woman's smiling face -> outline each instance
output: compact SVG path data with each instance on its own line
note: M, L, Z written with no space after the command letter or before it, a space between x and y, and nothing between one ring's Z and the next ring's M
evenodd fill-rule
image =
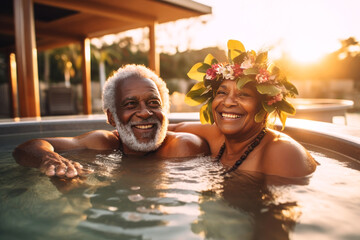
M224 80L221 84L216 92L216 94L212 104L212 110L215 122L223 134L228 135L232 135L256 132L264 124L255 122L255 116L261 108L261 99L260 95L252 85L245 85L241 90L237 89L236 81L230 80Z

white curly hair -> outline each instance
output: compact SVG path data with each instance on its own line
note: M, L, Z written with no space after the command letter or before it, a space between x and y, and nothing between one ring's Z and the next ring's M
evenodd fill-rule
M116 95L115 97L117 84L121 81L130 77L134 77L145 78L152 80L156 85L159 91L162 102L162 106L165 113L169 113L169 91L167 87L165 82L156 74L148 68L142 65L129 64L120 68L111 76L107 80L105 84L103 89L102 100L102 106L105 113L108 109L112 114L116 114L116 102L115 104Z

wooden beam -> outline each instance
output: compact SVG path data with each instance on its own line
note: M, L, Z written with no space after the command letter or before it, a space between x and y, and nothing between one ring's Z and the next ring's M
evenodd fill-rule
M35 38L34 15L32 0L14 0L14 11L16 56L17 72L18 84L20 113L20 117L40 117L39 85L37 59L37 52Z
M134 22L149 23L155 20L155 17L141 13L126 9L116 7L107 5L100 1L98 2L93 1L89 0L75 0L77 1L71 0L34 0L34 2L39 3L46 5L68 9L92 14L101 16L130 22Z
M8 63L9 61L9 76L10 82L9 86L10 98L11 112L11 116L12 118L16 118L19 117L18 98L17 79L17 75L16 58L14 53L10 53L9 56Z
M81 43L82 61L82 83L83 103L83 113L88 115L92 114L91 92L91 71L90 57L91 59L90 52L90 40L89 38L85 38Z
M156 74L160 76L160 57L158 52L156 48L156 30L157 22L154 22L148 26L149 28L149 39L150 45L149 54L148 59L149 57L149 68L153 70Z

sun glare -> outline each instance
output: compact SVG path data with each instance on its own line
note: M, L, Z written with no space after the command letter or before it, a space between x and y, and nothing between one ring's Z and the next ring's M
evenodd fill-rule
M311 51L308 49L300 48L300 47L298 48L294 48L290 50L289 54L294 61L298 63L304 64L308 64L315 63L321 59L324 55L326 53L323 53L319 51Z
M288 43L284 50L290 57L294 61L301 64L311 64L315 63L319 61L333 50L339 48L339 44L328 43L324 43L319 40L313 40L309 43L309 39L298 39L294 40L292 39L288 39Z

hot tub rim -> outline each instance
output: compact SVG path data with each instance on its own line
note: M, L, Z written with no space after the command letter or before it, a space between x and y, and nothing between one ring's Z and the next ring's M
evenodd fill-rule
M316 145L336 151L352 158L360 162L360 128L337 125L329 123L302 119L288 118L284 132L301 143L307 143ZM81 115L61 117L55 117L36 119L32 118L0 122L0 137L4 137L17 134L29 134L33 133L70 131L85 132L98 129L113 130L113 127L106 123L105 114L97 115ZM199 122L199 117L198 113L172 113L168 115L170 123L176 123L186 121ZM279 130L281 125L277 121L275 127Z

